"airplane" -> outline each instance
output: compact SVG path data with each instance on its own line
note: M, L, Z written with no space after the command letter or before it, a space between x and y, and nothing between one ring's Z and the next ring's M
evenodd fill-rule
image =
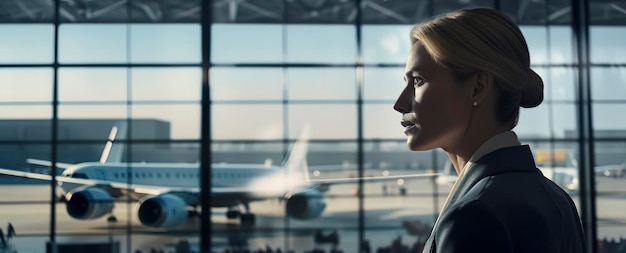
M200 165L196 163L179 163L121 162L123 145L114 142L115 138L126 135L126 122L119 122L112 128L99 161L74 164L55 163L63 170L56 180L63 193L62 199L66 206L67 213L73 218L80 220L96 219L109 214L108 221L115 223L116 219L112 213L116 199L126 196L136 200L135 211L140 222L143 226L168 228L178 226L184 223L200 204ZM276 198L285 200L286 214L291 218L305 220L316 218L321 215L326 206L323 193L333 184L355 184L359 182L370 182L433 177L437 173L404 175L377 177L349 178L310 179L306 160L309 129L305 127L281 167L269 163L259 164L241 164L215 163L211 165L211 207L227 207L226 218L231 219L239 218L242 225L255 223L255 215L250 212L249 202ZM53 180L51 175L0 168L0 174L43 180ZM41 165L52 166L51 162L31 158L28 162ZM243 214L239 209L240 205L246 209Z

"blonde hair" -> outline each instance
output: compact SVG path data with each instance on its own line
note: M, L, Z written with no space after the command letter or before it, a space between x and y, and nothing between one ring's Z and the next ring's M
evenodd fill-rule
M530 58L526 42L519 28L514 21L505 14L494 9L482 8L471 8L458 10L416 25L411 29L411 43L420 40L435 62L451 71L459 78L463 78L478 72L487 72L493 74L495 86L500 90L496 111L496 115L501 122L507 124L512 128L517 124L520 106L527 108L538 106L543 100L543 80L530 67Z

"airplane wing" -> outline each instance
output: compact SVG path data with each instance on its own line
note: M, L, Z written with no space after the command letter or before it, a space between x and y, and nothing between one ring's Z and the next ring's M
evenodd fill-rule
M60 176L56 176L56 181L60 184L64 183L75 184L79 186L96 186L108 191L118 190L129 191L139 195L157 195L165 193L170 193L178 195L184 198L190 203L194 203L198 202L200 191L200 187L164 187L152 185L132 184L121 182L115 182L104 180L75 178ZM274 197L282 197L288 191L287 187L292 187L284 184L281 188L273 187L268 187L260 184L246 187L220 187L212 189L212 194L214 198L224 199L233 198L249 198L258 199ZM44 174L27 172L0 168L0 174L18 177L49 181L52 181L52 176Z
M330 171L345 171L358 170L359 168L358 164L335 164L331 165L307 165L309 171L323 171L321 172ZM365 169L369 169L373 168L371 163L367 163L362 166Z
M103 180L89 179L74 178L62 176L56 176L56 181L60 183L67 183L79 185L98 186L104 189L132 190L133 192L145 195L157 195L161 193L173 191L199 192L199 189L187 188L182 188L162 187L151 185L130 184L121 182L115 182ZM52 176L44 174L27 172L15 170L4 169L0 168L0 174L18 177L49 181L52 181Z
M29 159L26 159L26 162L30 164L43 166L48 167L52 167L52 162L50 161L38 159L31 158L27 158ZM55 163L57 168L66 169L74 165L75 164L57 162Z
M597 173L602 174L606 176L622 176L626 170L626 161L622 162L624 163L618 164L607 165L595 166L593 170Z
M404 175L382 176L371 177L353 178L340 178L318 179L312 179L308 182L323 184L353 184L358 183L361 179L365 183L376 182L389 181L401 179L429 178L435 177L440 175L440 173L427 173L423 174L408 174Z

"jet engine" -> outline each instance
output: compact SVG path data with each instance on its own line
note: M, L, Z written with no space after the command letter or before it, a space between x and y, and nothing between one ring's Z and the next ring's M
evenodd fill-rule
M306 191L300 192L286 196L286 211L289 216L296 219L310 219L314 218L319 217L326 206L323 194L319 191L315 189L311 189Z
M150 196L146 196L139 200L137 207L138 219L143 225L153 227L172 227L177 226L183 223L187 220L188 216L187 203L181 198L172 194L160 194L162 195Z
M65 197L66 199L66 205L67 213L72 217L76 219L96 219L108 213L111 213L114 206L114 200L108 192L100 188L95 187L81 187L67 193Z

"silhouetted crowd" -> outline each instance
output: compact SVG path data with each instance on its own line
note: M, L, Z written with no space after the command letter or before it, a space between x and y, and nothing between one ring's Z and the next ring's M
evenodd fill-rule
M609 239L605 238L601 240L598 240L598 252L601 253L626 253L626 238L621 238L617 239Z
M406 253L421 252L424 245L424 241L419 238L414 243L406 244L402 243L402 237L398 236L389 245L376 248L374 252L368 240L363 241L361 245L362 253ZM216 253L297 253L293 250L284 251L280 248L273 248L269 246L252 249L245 244L237 244ZM321 241L330 242L331 245L329 249L317 246L310 250L302 251L305 253L343 253L343 250L337 248L339 240L336 237L335 232L324 235L316 234L315 238L317 243ZM598 240L598 253L626 253L626 238L613 239L604 239ZM188 241L182 239L173 250L164 251L163 249L135 250L134 253L199 253L190 249Z

